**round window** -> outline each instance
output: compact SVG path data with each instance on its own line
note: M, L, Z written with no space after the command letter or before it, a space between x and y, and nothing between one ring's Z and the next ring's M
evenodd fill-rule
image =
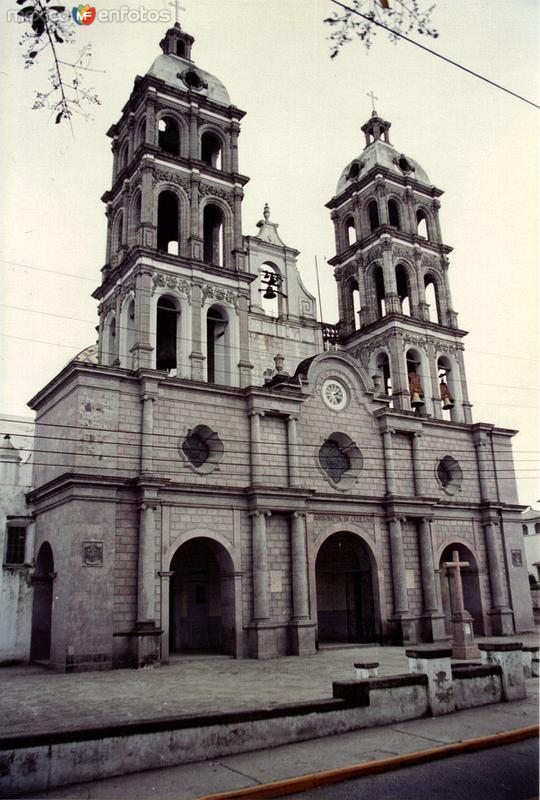
M344 491L353 488L363 466L363 458L361 452L349 436L340 432L335 432L324 441L318 452L318 464L326 480L335 488Z
M192 89L200 89L203 84L201 79L198 73L194 70L190 70L185 73L183 77L186 84Z
M319 451L319 461L321 466L324 471L335 483L339 483L344 474L349 470L351 465L350 460L346 453L342 451L336 441L329 439L322 446Z
M328 407L335 411L341 411L346 407L349 398L347 388L339 381L335 379L328 379L324 381L322 388L322 396L324 401Z
M185 463L192 471L202 474L206 474L211 472L218 467L223 458L224 450L223 444L217 433L213 431L207 426L199 424L196 428L189 430L184 438L179 440L178 445L179 452Z
M463 477L463 472L458 462L452 457L447 455L438 462L436 469L436 475L440 484L447 494L456 494L461 488Z

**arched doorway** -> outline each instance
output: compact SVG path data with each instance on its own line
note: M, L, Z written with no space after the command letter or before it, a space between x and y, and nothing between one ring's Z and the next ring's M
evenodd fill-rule
M469 566L460 569L462 581L464 604L465 608L471 615L473 619L473 631L475 635L485 635L477 561L473 554L464 544L454 543L447 546L442 553L439 563L442 605L445 618L445 626L447 634L451 636L453 632L451 619L452 615L450 583L454 578L449 574L455 570L444 568L443 563L453 561L453 552L458 551L460 562L468 562Z
M331 535L321 546L316 559L317 610L318 620L318 642L372 642L377 640L377 629L375 611L371 557L368 550L359 537L351 533L342 532Z
M33 590L32 620L30 657L32 661L48 661L50 657L52 610L54 570L54 562L52 550L48 542L44 542L40 547L36 561L35 570L32 580Z
M170 568L173 573L170 583L170 652L207 652L235 654L235 611L234 570L231 558L224 548L212 539L202 537L191 540L180 546L173 557Z

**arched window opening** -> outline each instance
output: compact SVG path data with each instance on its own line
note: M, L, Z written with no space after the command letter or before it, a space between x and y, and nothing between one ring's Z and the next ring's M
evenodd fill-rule
M201 160L209 166L218 169L222 169L222 147L220 139L214 134L210 132L204 132L201 138Z
M535 534L540 534L540 523L535 523Z
M160 193L158 200L158 220L157 243L158 250L175 255L179 255L179 227L178 200L176 195L172 192L167 190Z
M218 265L223 265L223 255L224 251L223 244L223 215L221 210L217 205L210 204L204 207L203 218L203 234L204 246L203 244L204 261Z
M374 277L376 301L378 317L382 317L386 315L385 302L385 290L383 270L381 266L377 266L374 271Z
M354 220L351 216L346 220L345 224L346 240L349 247L353 245L357 240L355 227Z
M52 549L47 541L41 545L36 559L34 573L32 577L33 594L32 605L31 639L30 650L30 661L48 661L50 657L53 600L54 562Z
M428 232L427 224L427 220L425 212L421 209L416 211L417 229L417 234L424 238L429 239Z
M522 527L522 534L525 536L527 536L529 532L528 531L528 526L525 524L523 524ZM539 530L538 532L540 532L540 527Z
M428 306L429 320L438 324L441 324L441 318L439 297L437 285L434 277L428 274L424 277L425 293L425 301Z
M386 396L391 397L393 393L389 357L384 351L377 356L376 363L376 368L381 380L381 386Z
M389 225L398 229L400 229L400 219L399 208L398 204L395 200L391 199L388 202L388 213Z
M179 155L179 145L180 141L178 125L173 118L166 116L160 119L158 126L158 146L165 152L175 155Z
M119 161L119 165L118 172L122 171L127 165L128 161L128 142L126 141L121 148L120 152Z
M207 379L209 383L215 383L224 384L229 382L227 365L228 351L228 322L224 314L219 308L212 306L209 310L207 316Z
M396 276L397 292L401 302L401 312L405 315L411 316L409 285L408 275L406 267L402 264L398 264L396 268Z
M174 300L165 296L159 298L157 306L156 333L156 369L163 370L170 372L177 370L177 340L178 310Z
M120 211L117 215L115 219L113 233L113 256L116 256L122 247L123 241L124 218L123 211Z
M262 264L260 274L261 272L261 305L264 311L268 316L277 317L280 315L280 298L277 292L281 283L280 275L274 265L267 262Z
M373 231L380 226L379 216L378 205L376 200L371 200L368 206L368 211L370 227L370 230Z
M360 327L360 315L361 309L359 288L356 280L353 279L348 282L347 287L350 299L350 306L352 314L352 321L354 330L358 330Z
M455 382L455 375L453 374L452 365L449 359L445 356L441 356L437 361L437 371L439 382L441 407L444 418L450 419L453 418L452 410L455 406L456 387Z
M178 40L176 43L176 55L181 58L185 58L186 56L186 45L184 41Z
M419 413L424 410L425 404L424 385L424 377L422 373L422 363L420 355L416 350L410 349L406 354L406 363L410 396L410 401L411 409Z

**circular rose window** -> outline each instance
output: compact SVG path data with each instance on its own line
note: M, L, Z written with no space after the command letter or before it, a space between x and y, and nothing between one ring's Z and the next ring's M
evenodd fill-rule
M347 389L341 382L335 379L328 379L324 381L322 388L322 396L324 401L328 407L335 411L341 411L346 407L349 398Z

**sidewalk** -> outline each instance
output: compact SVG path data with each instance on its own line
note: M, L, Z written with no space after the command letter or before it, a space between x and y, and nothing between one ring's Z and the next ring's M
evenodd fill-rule
M332 697L332 681L355 678L353 663L360 661L380 661L379 677L409 672L408 661L403 647L357 646L324 649L310 657L287 657L269 660L237 660L224 656L184 656L173 659L169 665L147 670L120 670L67 674L51 672L37 665L0 668L0 735L20 735L72 730L76 728L215 712L251 709ZM530 644L538 644L537 634L528 634L515 639Z
M512 703L504 703L463 711L437 718L425 718L385 727L367 729L340 735L227 757L219 760L157 770L55 789L26 796L30 798L67 798L92 800L146 800L153 797L162 800L193 800L212 793L249 787L282 779L423 750L472 738L500 733L538 723L538 679L527 680L528 698Z

